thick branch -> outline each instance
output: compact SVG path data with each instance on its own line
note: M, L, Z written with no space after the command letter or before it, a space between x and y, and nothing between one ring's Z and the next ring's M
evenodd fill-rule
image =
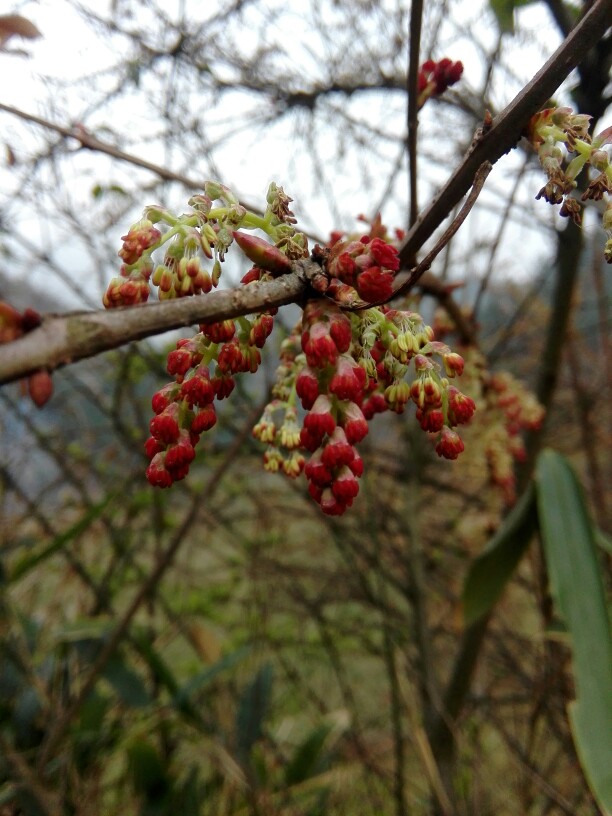
M50 315L44 318L40 327L13 342L0 347L0 384L18 379L40 368L53 369L139 339L186 326L249 314L300 301L307 292L309 274L321 271L319 266L310 261L297 261L294 272L269 282L255 283L234 290L220 291L204 296L181 299L168 302L105 311L72 313L61 316Z
M528 84L503 111L494 119L491 127L484 133L477 135L462 162L445 185L408 233L402 246L400 256L403 263L408 264L418 251L466 193L471 185L478 169L484 161L495 162L516 145L524 128L533 114L544 106L563 81L612 25L612 2L608 0L597 0L557 50Z

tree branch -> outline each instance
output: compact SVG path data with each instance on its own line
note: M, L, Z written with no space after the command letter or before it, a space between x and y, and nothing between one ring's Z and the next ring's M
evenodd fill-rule
M608 0L596 0L591 8L536 75L504 110L494 118L492 125L486 132L477 133L464 159L442 189L407 234L400 252L402 263L408 263L467 192L479 167L486 161L494 163L516 145L530 117L546 103L564 80L612 25L612 3Z
M307 294L309 277L316 272L320 274L320 267L311 260L295 261L294 272L269 282L255 283L232 290L217 291L208 295L106 311L68 313L62 316L52 315L44 317L41 326L15 341L0 347L0 384L16 380L41 368L51 370L143 338L186 326L245 315L300 301Z

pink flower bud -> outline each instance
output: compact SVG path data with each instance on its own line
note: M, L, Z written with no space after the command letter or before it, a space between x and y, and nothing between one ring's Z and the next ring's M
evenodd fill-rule
M235 230L232 234L236 242L246 256L255 264L260 268L268 271L275 275L281 275L291 272L291 262L284 253L275 246L256 236Z
M345 432L347 440L351 445L359 443L368 434L368 427L367 422L361 410L357 404L353 402L348 402L342 408L342 414L340 423Z
M366 380L366 375L365 370L350 357L343 355L336 360L336 371L329 384L329 392L335 395L340 399L358 402L362 399Z
M303 408L307 410L311 409L315 401L319 395L319 386L318 379L313 369L307 366L300 371L295 384L297 394L301 401Z

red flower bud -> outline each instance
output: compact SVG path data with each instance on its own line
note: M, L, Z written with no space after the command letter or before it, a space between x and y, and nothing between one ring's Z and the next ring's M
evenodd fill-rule
M464 446L463 442L457 433L453 431L445 425L442 430L440 438L435 449L439 456L452 460L457 459L460 453L464 451Z
M342 503L347 504L353 500L357 495L359 491L359 484L354 474L348 466L342 468L332 484L332 493L337 500Z
M329 392L336 395L339 399L359 402L362 398L366 380L366 375L365 370L350 357L342 355L336 360L336 371L329 385Z
M300 371L295 384L297 394L301 400L302 406L305 410L310 410L319 394L319 386L318 379L313 369L307 366Z
M324 465L331 469L350 464L354 458L355 454L354 448L349 444L344 430L340 427L336 427L322 452L321 458Z
M391 271L381 269L380 267L375 266L367 269L358 276L356 288L360 296L367 302L372 302L385 301L391 298L393 291L393 282L394 276Z
M379 238L373 238L367 248L379 266L392 271L398 271L400 266L400 261L398 251L396 248Z
M340 423L344 430L348 441L351 445L359 442L368 434L368 427L367 422L361 410L357 404L353 402L348 402L342 408L342 414Z
M155 454L152 460L146 471L146 477L150 484L157 487L166 488L170 487L173 483L174 479L165 466L165 451Z
M53 392L53 384L50 373L42 368L29 376L28 381L28 389L31 399L38 408L42 408L51 397Z

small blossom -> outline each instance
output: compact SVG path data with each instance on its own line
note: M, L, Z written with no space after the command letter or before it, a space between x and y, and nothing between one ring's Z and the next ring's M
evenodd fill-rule
M364 439L368 432L368 425L365 417L359 406L353 402L348 402L342 405L340 424L345 432L347 440L351 445L357 444Z
M332 405L328 396L321 394L316 400L311 410L306 416L302 427L315 437L322 439L325 434L332 434L336 426L336 423L332 413Z
M459 454L463 452L464 448L463 442L457 433L444 425L440 437L435 449L439 456L447 459L454 460L458 458Z
M393 282L394 276L392 272L373 266L364 271L358 276L356 287L359 294L366 302L376 302L389 300L393 293Z
M319 395L319 384L315 370L306 365L300 372L296 379L295 385L297 394L301 401L303 408L307 410L311 409L316 399Z

